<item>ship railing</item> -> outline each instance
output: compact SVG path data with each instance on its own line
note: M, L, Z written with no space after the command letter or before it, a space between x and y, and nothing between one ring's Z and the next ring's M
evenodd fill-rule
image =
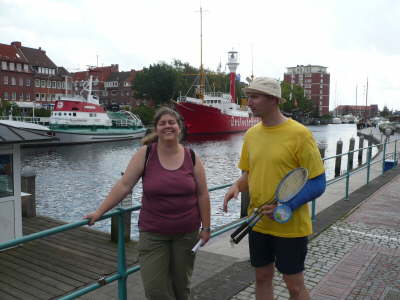
M0 120L9 120L23 122L32 123L41 125L45 125L49 124L49 117L32 117L14 116L0 116Z
M108 276L103 277L98 281L76 290L64 296L58 298L58 300L68 300L77 298L100 288L114 281L118 281L118 299L123 300L127 300L127 277L132 274L140 270L140 265L135 265L127 268L125 249L124 213L140 210L141 206L138 205L127 208L119 207L101 217L100 220L104 220L116 216L118 220L118 242L117 251L118 256L116 273ZM385 163L387 158L392 158L396 163L398 158L397 147L399 139L389 141L386 139L383 143L373 145L323 159L324 163L330 160L335 160L339 157L347 157L349 162L352 155L357 152L367 150L367 159L364 165L354 170L350 167L350 163L347 164L347 168L342 176L328 180L327 183L328 188L332 184L341 180L346 180L345 191L345 196L344 200L348 200L349 184L350 177L356 173L366 169L367 174L366 179L366 186L370 181L370 174L372 165L382 163L382 175L385 171ZM0 251L9 248L14 247L32 241L43 238L83 226L88 225L89 220L80 221L63 225L28 235L20 238L5 242L0 243ZM243 217L236 221L221 228L212 231L211 238L218 236L239 226L247 221L246 215L247 211L247 207L242 203L241 212L244 212ZM225 184L208 189L210 192L228 188L233 184ZM372 158L372 153L374 148L383 153L382 159ZM315 204L316 198L312 202L312 220L315 221L315 214L316 208ZM390 154L387 150L390 144L394 150Z

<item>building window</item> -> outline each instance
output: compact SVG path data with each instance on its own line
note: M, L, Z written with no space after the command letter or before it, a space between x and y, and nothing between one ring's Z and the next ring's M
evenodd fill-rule
M58 81L57 84L57 88L60 89L61 87L61 82Z
M29 67L27 64L24 64L23 67L24 67L24 71L26 72L30 71L29 70L28 66Z
M41 87L44 88L46 87L46 81L45 80L41 80Z
M28 94L30 93L26 94L26 100L29 101L30 101L30 94Z
M49 79L47 82L47 88L51 88L51 82Z
M52 88L56 88L56 81L52 81Z
M20 93L20 101L23 101L24 99L24 93Z
M0 197L6 197L13 196L14 194L14 182L13 177L14 179L13 160L13 155L11 154L1 154L0 157L0 183L1 181L0 188Z
M40 87L40 81L41 80L37 79L35 81L35 87Z
M4 85L8 85L8 76L4 76L3 79L3 81Z
M23 86L24 81L23 78L19 78L19 86Z
M39 101L40 99L40 94L36 94L36 98L35 96L36 101Z
M12 100L15 101L17 97L17 96L16 92L12 92Z
M8 100L9 96L8 92L4 92L4 99L7 100Z
M30 79L26 79L26 86L30 86L31 82Z
M15 77L11 77L11 85L16 85L16 81Z
M14 63L12 62L10 62L9 65L10 70L13 71L14 71L15 67Z
M20 63L17 63L16 66L17 71L22 71L22 68Z
M2 68L3 70L7 70L7 62L6 61L2 61Z

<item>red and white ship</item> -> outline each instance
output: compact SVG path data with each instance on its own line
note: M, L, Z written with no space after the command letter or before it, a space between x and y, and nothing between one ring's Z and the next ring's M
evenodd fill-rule
M228 52L228 65L230 72L230 94L219 92L205 92L205 76L201 57L199 80L196 90L197 98L185 96L180 96L175 103L176 110L183 116L186 129L186 134L190 135L197 134L210 134L231 133L244 131L259 122L259 118L253 117L250 110L247 106L241 106L236 103L235 83L236 77L236 69L239 64L238 59L238 52L233 50ZM202 9L200 6L201 27L200 25L201 49L201 55L202 53Z

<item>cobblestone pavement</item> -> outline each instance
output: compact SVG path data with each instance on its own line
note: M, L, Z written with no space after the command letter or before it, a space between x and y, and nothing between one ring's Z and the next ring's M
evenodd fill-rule
M394 180L379 190L350 215L343 219L338 221L310 242L306 263L305 279L307 288L311 291L311 299L320 300L342 299L355 300L381 300L400 295L400 209L398 204L400 179L398 175ZM287 291L279 274L274 277L274 292L277 300L289 299ZM255 285L253 284L230 299L237 300L255 299Z

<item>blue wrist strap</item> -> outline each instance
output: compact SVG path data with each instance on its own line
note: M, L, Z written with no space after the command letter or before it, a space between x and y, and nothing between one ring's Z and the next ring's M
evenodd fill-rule
M300 192L291 200L287 203L284 204L288 206L292 209L292 211L296 209L306 203L316 198L317 198L324 193L326 186L326 178L325 173L322 174L307 181L307 182Z

